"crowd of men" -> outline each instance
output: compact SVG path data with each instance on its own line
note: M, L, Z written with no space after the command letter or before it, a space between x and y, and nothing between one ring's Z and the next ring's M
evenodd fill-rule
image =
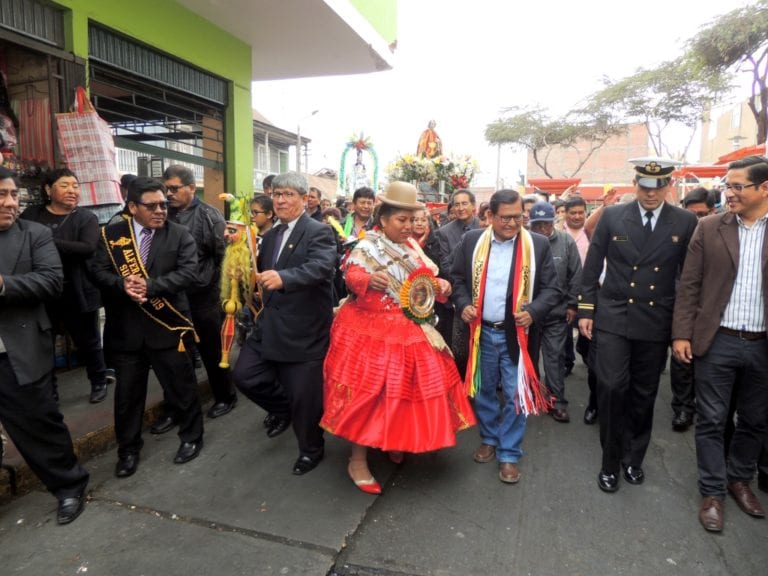
M459 189L452 195L444 223L433 217L431 249L441 277L453 283L453 301L437 309L439 331L452 348L459 372L477 383L474 401L481 443L472 456L480 464L498 461L501 482L518 483L526 419L518 381L536 381L538 368L549 395L547 412L558 423L571 421L565 385L578 352L586 363L590 396L582 421L599 425L602 459L596 483L605 493L618 491L621 478L633 486L645 482L644 468L660 377L672 349L673 429L682 432L695 424L701 524L708 531L722 531L725 495L730 493L744 513L761 518L766 514L749 484L757 473L760 490L768 491L768 341L766 337L768 246L768 158L753 156L729 164L722 191L694 190L677 203L672 173L676 163L655 157L633 160L634 195L618 203L613 195L590 214L585 200L575 192L557 201L502 189L478 209L473 192ZM231 372L219 367L221 314L218 289L225 246L225 221L219 211L198 199L193 171L178 165L168 167L161 180L141 177L127 180L125 210L107 225L89 267L91 280L101 291L105 310L104 347L109 366L115 370L114 418L118 449L116 477L129 477L138 471L149 369L154 371L164 391L165 411L149 431L160 435L178 426L180 445L172 461L182 465L198 456L203 447L203 416L194 372L195 352L206 369L214 400L206 417L223 417L237 405L236 390L265 410L265 432L271 439L292 428L299 444L293 475L310 473L323 459L322 404L323 366L335 304L345 295L339 269L344 241L371 227L376 195L369 187L356 190L350 203L333 206L298 173L270 176L250 204L250 216L260 232L256 279L261 309ZM61 291L61 266L48 228L18 219L18 182L10 172L0 171L0 420L30 466L59 501L58 522L71 523L82 511L89 474L79 465L52 391L51 326L43 306ZM340 221L336 228L326 225L328 216Z

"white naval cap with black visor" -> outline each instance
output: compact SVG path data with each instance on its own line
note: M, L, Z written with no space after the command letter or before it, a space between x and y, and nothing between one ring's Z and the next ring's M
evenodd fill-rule
M640 158L629 159L629 162L633 164L635 168L635 180L641 187L649 189L664 188L670 181L673 173L676 167L683 163L670 159L655 157L645 157Z

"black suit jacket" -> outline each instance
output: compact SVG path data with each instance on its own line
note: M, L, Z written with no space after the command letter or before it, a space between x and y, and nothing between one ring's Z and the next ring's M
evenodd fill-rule
M123 279L115 271L106 246L102 240L91 263L91 273L95 283L101 288L106 315L104 335L104 348L125 351L136 351L145 346L152 349L165 349L178 346L179 334L161 326L142 311L140 306L125 294ZM191 319L188 301L184 290L195 282L197 271L197 248L195 242L186 227L167 221L164 227L155 231L146 267L148 272L147 297L165 297L172 306L187 317ZM130 223L125 220L108 226L108 228L123 226L127 235Z
M675 295L675 283L685 259L687 247L697 223L695 215L687 211L665 203L652 234L646 242L640 210L637 202L606 207L593 234L583 270L579 309L580 318L593 318L597 329L632 339L661 342L669 340ZM599 281L604 262L607 262L606 274L601 288Z
M434 233L439 245L439 260L435 261L439 268L440 273L440 277L449 278L451 274L451 269L455 251L462 237L468 231L480 228L480 222L478 218L474 217L469 225L465 226L461 221L457 220L452 221L438 228Z
M47 227L34 222L19 220L7 230L0 232L0 270L4 283L4 295L0 297L0 334L7 352L9 360L20 385L28 384L38 380L53 369L53 343L51 333L51 324L45 309L44 302L59 297L63 284L62 265L50 231Z
M279 273L284 285L281 290L264 292L264 309L256 325L253 336L260 345L262 357L266 360L282 362L298 362L323 359L327 350L333 313L332 283L337 256L334 234L330 226L317 222L304 213L298 219L280 254L277 262L273 268ZM264 271L265 259L273 254L276 232L273 227L263 236L258 263L259 270Z
M529 332L529 353L535 357L538 344L536 334L552 308L558 304L564 296L560 287L548 238L531 232L536 266L536 274L534 282L533 299L522 308L532 315L534 323ZM456 249L451 269L451 275L453 283L453 293L452 300L456 308L456 315L460 315L466 306L473 304L472 293L472 256L478 241L486 229L476 229L465 233ZM516 255L512 262L506 297L505 322L507 345L511 359L517 361L519 352L511 297Z

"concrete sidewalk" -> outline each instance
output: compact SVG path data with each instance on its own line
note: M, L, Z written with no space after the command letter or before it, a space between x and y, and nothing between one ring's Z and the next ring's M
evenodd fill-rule
M59 406L70 432L76 452L83 464L95 456L103 454L115 446L113 406L114 400L114 387L110 385L107 399L97 404L89 404L90 385L84 367L67 370L57 370L57 377L60 400ZM40 482L29 469L13 443L6 436L5 454L3 461L3 470L0 470L0 503L6 502L12 497L26 493L33 489L42 489ZM152 423L159 413L163 397L161 388L151 370L150 374L145 415L145 423ZM201 400L206 401L210 396L205 370L200 368L197 372Z
M604 494L595 486L600 459L598 428L580 422L586 398L585 369L579 364L567 383L573 421L562 425L545 416L529 419L520 484L507 486L498 481L496 463L475 464L470 456L478 441L476 429L461 433L457 447L430 454L410 455L397 467L378 451L371 454L371 468L385 490L378 498L356 490L346 475L347 444L327 435L326 458L317 469L302 478L290 474L297 450L291 432L268 440L261 422L265 413L243 398L232 413L216 420L206 420L205 447L199 458L179 467L171 462L179 441L173 432L156 438L147 434L137 474L120 480L112 476L116 457L113 449L86 464L92 474L90 500L82 516L70 526L55 525L55 499L38 490L0 507L0 563L4 574L57 575L226 575L445 576L486 575L763 576L768 573L768 522L745 516L730 498L726 502L726 528L721 535L706 533L699 525L693 432L672 432L668 377L662 380L652 444L645 465L647 480L641 487L625 484L614 494ZM87 385L80 394L87 400Z

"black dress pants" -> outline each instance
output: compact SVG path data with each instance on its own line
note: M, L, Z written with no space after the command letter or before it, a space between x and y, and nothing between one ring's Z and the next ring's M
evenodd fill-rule
M51 493L59 499L78 496L88 485L89 474L79 463L74 453L70 434L53 395L52 372L47 373L40 380L20 386L6 353L0 355L0 420L9 436L31 469Z
M79 356L85 365L88 378L92 386L102 385L106 383L106 367L99 326L98 310L85 312L81 312L74 306L63 300L61 300L47 307L54 326L61 322L77 348Z
M595 372L597 345L592 343L596 342L597 334L596 330L591 341L579 333L576 343L576 349L582 358L582 360L587 367L587 380L589 391L587 409L597 410L597 377Z
M192 320L200 340L196 346L206 370L212 394L215 402L229 403L234 399L235 393L226 369L219 367L219 363L221 359L221 340L220 333L223 321L221 309L217 302L208 303L202 302L198 303L190 298Z
M670 364L670 376L672 395L671 407L675 413L685 413L690 415L694 415L695 409L694 374L693 363L685 364L672 357Z
M143 444L141 433L146 400L149 370L151 366L157 377L169 402L173 405L179 426L178 436L182 442L196 442L203 437L203 422L194 371L189 355L185 352L179 352L176 347L158 350L145 347L137 351L124 351L112 350L110 356L116 373L115 402L114 409L116 438L118 443L118 455L122 457L131 454L138 454Z
M315 458L323 452L324 445L323 432L319 425L323 410L323 359L300 362L279 362L263 359L261 351L261 343L252 335L245 342L232 373L233 379L239 391L267 412L280 417L290 417L294 432L298 441L300 455Z
M609 473L619 473L621 464L637 467L642 465L651 437L654 407L661 373L665 365L669 343L633 340L598 329L597 339L591 345L597 344L595 355L596 360L597 392L601 444L603 449L602 469Z

